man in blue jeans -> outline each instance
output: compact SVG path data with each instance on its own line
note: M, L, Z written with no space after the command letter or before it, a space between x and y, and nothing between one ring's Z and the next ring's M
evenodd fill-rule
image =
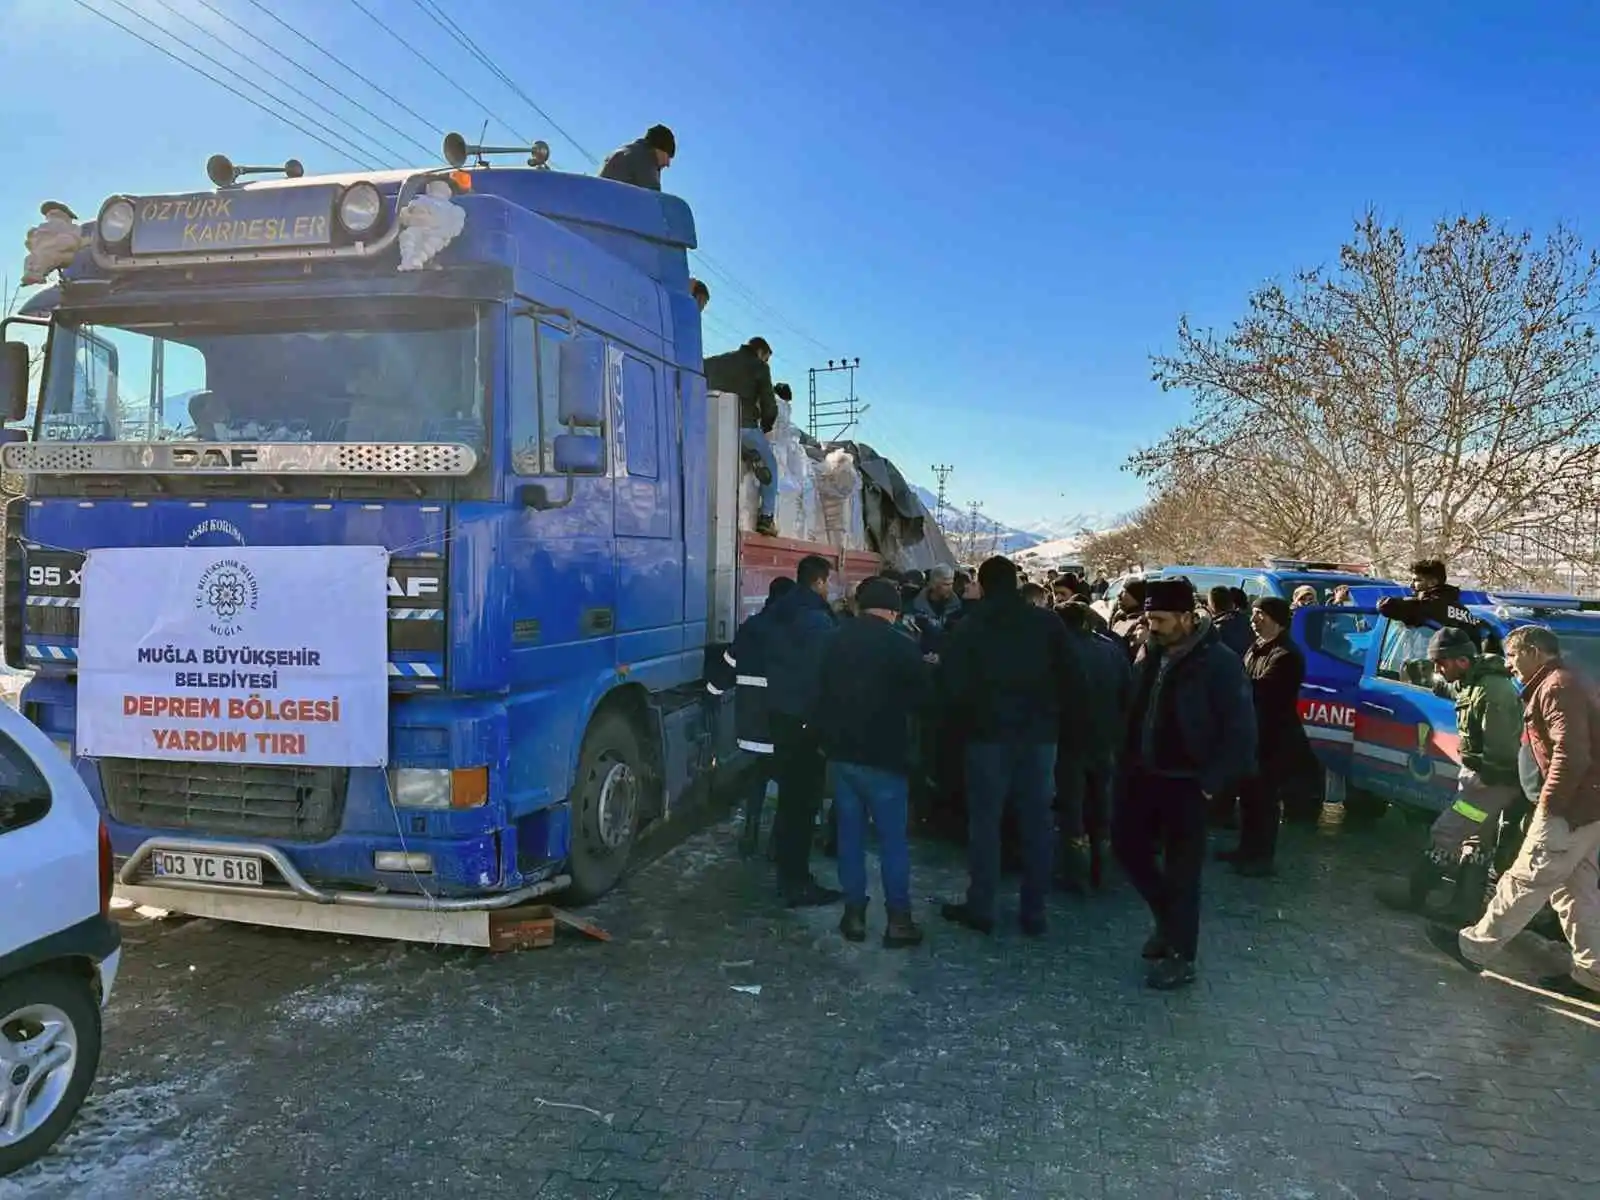
M867 885L865 846L867 814L878 831L880 867L887 918L883 946L892 948L917 946L923 937L911 913L908 825L909 772L912 765L911 722L926 701L932 679L914 640L896 627L901 605L899 587L889 579L875 578L864 581L856 591L857 619L843 622L824 650L816 713L819 736L833 770L835 808L838 815L838 872L846 906L839 928L845 939L858 942L866 939Z
M1008 800L1016 806L1024 863L1019 922L1025 935L1037 937L1046 931L1045 903L1051 884L1054 770L1062 713L1068 701L1090 702L1063 624L1052 612L1027 603L1020 594L1017 566L1002 556L985 561L977 572L983 603L966 607L966 615L947 638L942 655L943 687L954 732L964 739L968 821L969 888L965 902L944 904L943 918L987 935L994 929L1001 862L1001 824Z

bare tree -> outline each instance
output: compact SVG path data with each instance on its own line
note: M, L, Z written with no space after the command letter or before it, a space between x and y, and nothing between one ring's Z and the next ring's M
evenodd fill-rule
M1368 212L1333 268L1301 271L1288 286L1272 283L1251 295L1247 314L1224 337L1180 321L1177 351L1154 359L1154 378L1164 389L1188 391L1194 404L1189 420L1129 464L1161 492L1201 482L1220 496L1230 514L1277 552L1356 555L1390 571L1424 552L1465 563L1486 579L1518 571L1511 546L1542 545L1595 509L1600 461L1600 385L1590 313L1600 262L1570 231L1558 228L1541 242L1480 217L1438 223L1429 240L1409 245L1403 232ZM1597 549L1559 549L1594 560Z

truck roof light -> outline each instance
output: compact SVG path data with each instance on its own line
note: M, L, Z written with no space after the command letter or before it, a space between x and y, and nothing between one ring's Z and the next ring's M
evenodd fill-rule
M97 228L102 244L109 246L119 246L130 237L134 224L135 212L133 202L124 196L113 196L103 204L98 217Z
M339 223L348 234L362 236L373 232L380 224L384 208L383 199L376 186L369 182L363 181L351 185L341 194L337 207Z

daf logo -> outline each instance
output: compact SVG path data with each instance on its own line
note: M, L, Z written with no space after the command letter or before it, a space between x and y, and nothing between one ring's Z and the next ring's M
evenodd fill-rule
M169 449L174 467L191 468L208 468L241 469L254 467L259 462L259 453L255 448L235 447L228 448L214 447L194 447L174 446Z
M392 598L419 599L439 595L440 582L437 578L425 577L410 577L403 580L390 576L387 582L387 595Z

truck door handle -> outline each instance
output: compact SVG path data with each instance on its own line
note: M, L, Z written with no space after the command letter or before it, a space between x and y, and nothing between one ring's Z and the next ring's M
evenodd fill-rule
M1394 709L1369 701L1362 701L1363 707L1387 714L1392 716L1394 713Z

